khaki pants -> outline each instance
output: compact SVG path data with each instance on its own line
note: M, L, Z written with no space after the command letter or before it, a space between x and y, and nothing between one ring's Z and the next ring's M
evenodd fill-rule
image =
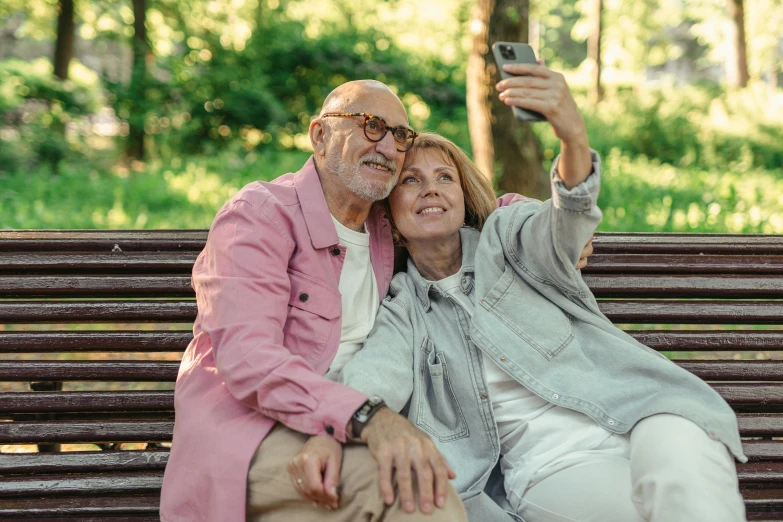
M248 475L247 520L254 522L297 522L301 521L350 522L402 521L455 522L468 521L464 508L455 489L450 484L445 508L436 508L431 515L425 515L419 511L409 514L402 510L398 499L393 506L385 506L380 492L377 463L365 445L349 444L344 446L339 488L340 508L334 511L315 506L301 498L291 482L286 466L309 437L278 424L263 441L251 462Z

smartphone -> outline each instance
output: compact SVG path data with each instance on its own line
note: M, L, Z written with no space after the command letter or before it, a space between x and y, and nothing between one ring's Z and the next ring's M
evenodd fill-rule
M529 63L536 64L537 62L534 51L530 45L524 43L502 42L495 42L492 46L492 50L501 78L506 79L515 76L504 71L502 67L507 63ZM546 121L545 117L536 111L528 110L513 106L512 109L515 116L519 121L530 122Z

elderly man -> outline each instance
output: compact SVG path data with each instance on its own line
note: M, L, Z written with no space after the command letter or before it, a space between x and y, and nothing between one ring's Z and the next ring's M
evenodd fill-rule
M214 220L206 246L193 268L193 283L200 312L194 326L194 338L184 354L176 386L174 443L164 478L161 505L162 521L317 520L321 521L392 520L466 521L464 506L448 480L456 476L429 438L403 417L384 407L379 397L369 397L337 382L342 367L363 345L393 275L394 251L390 226L378 201L386 197L395 185L406 153L417 135L407 126L407 113L399 99L384 83L358 80L338 86L325 100L320 115L309 126L314 155L299 172L282 176L272 183L252 182L225 204ZM506 195L499 204L508 204L520 196Z
M184 354L176 386L174 443L164 480L160 513L163 521L318 520L411 520L424 517L432 521L466 521L464 509L449 480L454 474L427 436L373 399L333 380L347 360L359 349L370 330L381 299L385 296L392 276L394 252L389 224L380 206L372 203L387 196L397 181L405 154L417 135L407 125L407 113L397 96L383 83L360 80L339 86L325 100L320 116L310 124L310 137L315 153L299 172L283 176L271 183L252 182L233 197L216 215L206 246L192 269L199 313L194 328L194 338ZM322 504L302 500L304 476L290 481L286 466L305 444L323 444L325 440L336 444L356 440L343 448L342 461L325 463L323 488Z

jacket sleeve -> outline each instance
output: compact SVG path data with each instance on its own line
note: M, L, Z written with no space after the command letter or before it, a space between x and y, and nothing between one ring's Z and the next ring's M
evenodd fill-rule
M408 402L413 390L414 375L413 334L407 309L400 301L387 297L382 303L373 328L361 350L344 366L341 376L341 382L366 394L380 396L393 411L400 412Z
M567 293L582 295L586 291L580 273L575 267L584 248L601 220L601 211L596 205L600 188L601 168L600 159L595 151L591 151L593 172L583 182L569 190L560 178L557 169L559 162L557 157L552 166L552 198L539 205L532 200L520 202L504 210L504 216L497 224L503 230L498 230L506 257L530 276L542 283L556 285Z
M366 399L364 395L342 384L330 381L314 371L303 357L292 354L284 344L284 328L287 318L291 284L288 275L288 262L295 248L294 242L281 226L274 212L266 205L237 200L228 204L217 216L211 228L207 244L194 269L193 282L197 298L200 326L212 341L216 368L231 395L248 407L282 423L296 431L313 435L326 435L328 425L335 439L346 441L345 428L351 416Z

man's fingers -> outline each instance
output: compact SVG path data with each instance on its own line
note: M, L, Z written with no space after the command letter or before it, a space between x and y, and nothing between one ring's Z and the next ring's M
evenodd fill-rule
M449 481L457 476L445 460L440 454L435 454L430 458L432 468L434 472L434 497L435 505L442 507L445 505Z
M392 479L392 473L393 469L392 464L392 458L390 452L384 451L379 451L377 458L379 473L379 484L382 496L386 505L392 505L394 502L394 489Z
M419 492L419 507L422 512L428 514L432 512L434 501L434 485L439 480L431 463L431 459L426 457L422 453L421 448L414 446L411 450L411 456L412 466L415 471ZM433 447L430 451L434 451Z
M413 473L411 467L411 462L406 451L396 452L394 465L396 474L397 484L401 505L404 511L410 513L414 512L416 508L415 503L415 499L413 491Z

